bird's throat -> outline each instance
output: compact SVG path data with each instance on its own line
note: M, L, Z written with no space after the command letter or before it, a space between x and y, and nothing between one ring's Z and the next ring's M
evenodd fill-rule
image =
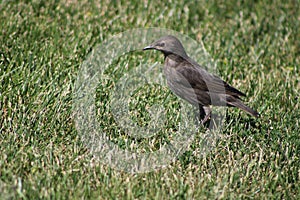
M165 64L166 64L170 67L175 68L180 65L180 63L184 61L185 60L181 57L177 55L173 54L169 54L168 56L165 56Z

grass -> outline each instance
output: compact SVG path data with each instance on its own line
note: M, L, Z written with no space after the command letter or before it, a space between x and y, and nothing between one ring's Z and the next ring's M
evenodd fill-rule
M300 18L299 1L287 1L283 4L279 1L239 1L151 2L105 1L100 2L86 1L3 1L0 5L0 75L1 79L0 94L0 199L81 199L224 199L300 199L300 179L299 94L300 88ZM96 160L82 140L75 126L74 115L72 110L75 82L84 61L95 47L118 33L138 27L160 27L174 30L203 43L206 49L216 62L221 77L247 94L246 102L263 114L261 118L253 121L249 116L235 109L229 109L227 120L215 145L206 155L201 154L200 142L204 130L199 130L188 151L164 168L146 173L132 174L116 170ZM123 56L109 67L105 73L112 78L98 85L96 95L97 116L100 126L108 132L110 139L124 149L131 147L137 151L156 151L160 144L167 143L176 129L178 100L170 94L167 88L149 85L134 95L130 109L132 119L143 126L149 122L150 117L145 108L158 103L167 108L168 120L160 134L146 139L133 139L120 130L108 106L111 91L125 71L114 70L116 66L127 66L137 67L141 63L162 63L164 58L158 53L135 52Z

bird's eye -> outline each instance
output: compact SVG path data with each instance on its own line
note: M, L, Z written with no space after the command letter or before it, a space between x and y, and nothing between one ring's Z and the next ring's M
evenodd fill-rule
M163 47L166 45L164 44L166 43L162 42L158 44L158 46Z

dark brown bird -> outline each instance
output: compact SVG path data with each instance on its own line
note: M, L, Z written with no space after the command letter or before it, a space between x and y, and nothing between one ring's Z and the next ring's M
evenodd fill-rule
M245 111L254 117L258 117L259 113L244 104L241 100L240 96L246 96L245 94L234 88L217 76L211 74L204 69L187 55L183 46L179 40L175 37L170 35L167 35L154 42L150 45L144 48L143 50L150 50L152 49L160 51L164 54L165 60L164 73L167 79L168 87L177 95L194 105L199 106L200 118L203 124L207 122L210 118L211 112L210 105L221 106L230 106L237 107Z

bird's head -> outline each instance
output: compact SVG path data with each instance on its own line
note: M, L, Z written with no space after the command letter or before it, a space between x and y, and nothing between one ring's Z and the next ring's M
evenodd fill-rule
M152 50L152 49L160 51L166 56L170 54L175 54L184 58L188 57L183 46L179 40L175 37L171 35L167 35L162 37L148 46L142 49L145 50Z

